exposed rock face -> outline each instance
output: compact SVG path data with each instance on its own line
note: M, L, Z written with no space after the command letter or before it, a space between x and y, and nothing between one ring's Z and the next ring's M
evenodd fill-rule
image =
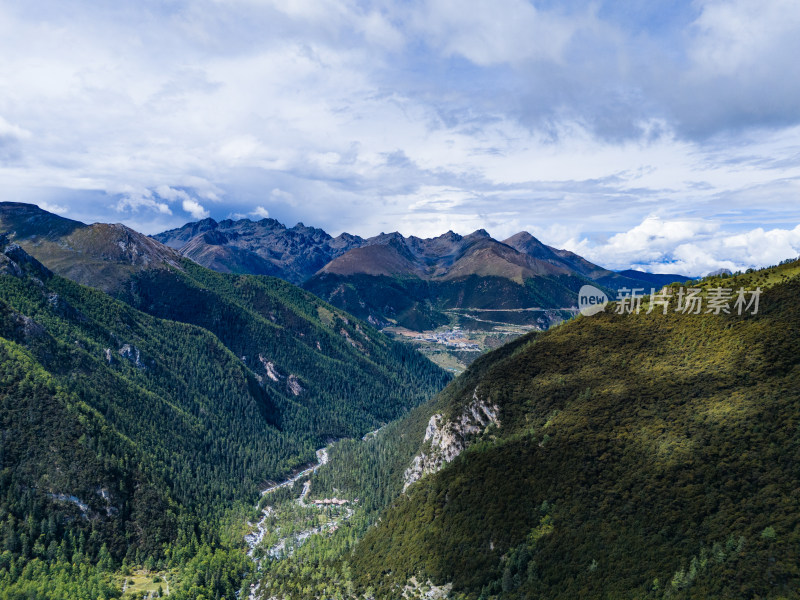
M437 472L457 456L469 445L471 441L482 433L489 424L500 426L498 407L478 398L477 387L473 393L473 401L465 407L459 417L453 421L445 422L443 414L436 414L431 417L427 426L423 442L429 444L429 450L414 457L412 464L404 473L404 490L427 474Z
M5 274L20 278L25 276L26 273L41 279L47 279L51 276L51 272L38 261L22 249L18 244L9 242L8 238L4 235L0 233L0 248L2 248L2 253L0 253L0 274Z
M289 377L287 381L287 386L290 392L295 396L299 396L304 390L299 380L296 376L292 374Z
M274 382L279 382L284 376L280 374L274 362L269 361L259 354L259 360L264 368L266 373L267 377Z
M415 577L411 577L403 588L402 595L403 598L409 600L413 598L421 598L427 600L444 600L448 598L452 590L453 584L449 583L439 586L434 585L429 579L424 584Z
M140 350L135 346L126 343L118 351L121 356L134 364L137 368L144 369L145 365L141 358Z

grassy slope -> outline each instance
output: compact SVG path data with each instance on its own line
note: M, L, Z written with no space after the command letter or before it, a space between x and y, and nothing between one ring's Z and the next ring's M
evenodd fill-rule
M352 565L363 587L374 586L387 598L412 575L426 575L436 583L453 582L456 590L469 596L568 598L715 597L796 597L798 564L800 460L800 324L798 263L726 281L733 285L769 284L757 316L620 315L606 314L578 320L484 358L479 366L478 395L500 405L503 424L497 438L477 443L436 476L425 478L397 501L357 547ZM452 412L472 396L471 371L448 388Z

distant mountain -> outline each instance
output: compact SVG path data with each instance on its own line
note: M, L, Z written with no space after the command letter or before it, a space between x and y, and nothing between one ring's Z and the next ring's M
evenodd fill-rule
M321 269L320 273L330 274L342 276L361 275L397 277L410 277L425 278L425 267L417 263L416 258L408 249L403 242L395 239L387 239L385 243L381 243L355 248L334 259Z
M512 314L506 311L525 311L531 309L562 309L575 306L577 292L585 283L593 283L610 292L623 288L649 288L687 279L679 275L653 275L631 271L617 273L593 264L569 251L555 249L545 245L526 232L521 232L502 242L493 239L483 229L463 237L452 232L430 239L406 238L397 233L385 234L364 240L364 246L350 250L333 260L302 285L332 303L376 324L396 324L415 330L429 329L451 321L448 311L460 310L461 325L467 327L479 322L470 310L496 311L486 316L498 325L526 323L545 328L557 316L533 312Z
M677 281L682 283L686 281L694 279L693 277L684 276L673 274L659 274L649 273L637 270L624 270L617 273L619 275L638 282L648 283L657 288L665 286ZM646 293L650 292L650 288L646 288Z
M289 229L273 219L217 222L207 219L154 237L202 265L223 272L273 275L299 284L335 305L378 326L399 325L418 332L454 321L453 310L496 310L561 309L575 306L577 290L585 283L594 283L609 291L621 288L649 288L656 281L652 277L632 271L616 273L593 264L570 252L548 247L526 232L521 232L502 242L495 240L483 229L464 236L449 232L434 238L405 237L398 233L385 233L366 239L344 233L334 239L323 231L299 224ZM498 313L490 316L495 323L528 321L534 326L544 326L561 318L554 314L505 315ZM478 323L473 316L465 313L458 317L468 325ZM658 281L686 280L683 276L658 276Z
M409 387L403 395L412 403L423 400L426 386L438 386L447 376L406 346L391 342L373 329L297 287L279 279L221 274L201 266L157 241L120 225L86 225L52 215L30 205L0 202L0 231L55 273L82 284L98 288L155 317L196 325L212 333L260 379L264 385L296 407L290 413L293 418L309 420L314 413L313 435L319 440L348 434L394 417L410 405L404 401L396 403L387 399L400 397L383 385L396 389L398 376L411 381L421 376L419 391ZM373 385L354 388L355 382L371 379ZM407 367L416 370L416 376L406 372Z
M543 260L531 255L520 252L508 245L495 240L483 229L463 237L450 232L436 238L422 239L413 236L406 238L397 233L380 235L366 240L364 246L349 251L329 263L320 272L347 276L359 274L416 277L427 280L452 281L472 276L487 277L501 277L522 284L531 277L571 274L570 269L560 264Z
M683 275L671 274L653 274L636 270L625 270L617 272L601 267L590 262L575 253L561 249L555 249L543 244L527 232L521 232L503 241L508 245L527 255L555 264L562 266L571 272L578 274L609 288L616 290L624 287L629 288L645 288L648 293L652 286L660 287L676 281L684 281L690 278Z
M453 316L446 311L469 309L510 311L537 307L546 309L569 307L575 304L576 292L586 280L574 274L565 266L522 253L508 245L493 239L483 229L466 236L448 232L435 238L425 239L412 236L407 238L397 233L383 234L364 241L365 245L347 252L336 258L303 284L305 288L334 304L378 325L396 324L418 332L452 322ZM463 314L458 319L472 321L471 316ZM503 314L492 318L503 320L508 316ZM542 317L530 312L531 319Z
M272 275L277 276L296 284L302 283L334 259L350 249L360 247L365 242L360 238L346 234L333 238L322 230L306 226L300 223L291 228L287 228L274 219L265 219L255 222L245 219L236 221L228 220L217 222L212 219L206 219L153 236L158 241L200 264L221 272Z
M147 269L177 267L183 260L180 254L148 237L120 224L99 224L88 225L43 211L34 205L8 202L0 202L0 232L4 232L10 240L22 245L55 272L74 281L110 292L118 290L120 285L135 273Z

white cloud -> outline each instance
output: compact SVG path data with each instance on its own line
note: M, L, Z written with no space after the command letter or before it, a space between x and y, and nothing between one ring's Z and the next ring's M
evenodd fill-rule
M248 213L258 205L283 222L303 221L334 232L346 230L363 236L397 228L407 234L436 235L451 228L463 234L483 226L500 238L527 228L550 244L597 250L596 261L624 266L682 260L694 269L715 261L746 262L739 245L712 246L710 240L763 229L764 235L800 221L800 119L799 4L785 0L755 4L741 0L700 2L674 21L647 18L682 11L678 4L641 3L615 21L612 3L575 2L548 11L526 0L475 1L419 0L400 4L382 0L174 2L167 11L150 4L99 11L84 3L72 6L47 0L35 10L22 3L0 5L0 80L0 179L5 199L47 200L84 217L181 225L186 212L194 218ZM755 232L742 242L766 247ZM774 241L783 253L791 241ZM771 260L754 252L752 260Z
M795 54L789 49L800 45L797 34L800 23L800 12L795 0L767 0L756 2L749 0L706 0L699 3L703 10L693 25L697 34L690 48L690 56L708 72L718 75L743 75L742 70L746 68L770 69L775 67L764 59L784 58L790 61Z
M775 228L768 230L757 228L740 233L723 230L719 223L700 220L667 220L656 217L648 217L643 222L627 231L614 235L606 242L593 244L586 238L568 243L567 248L601 265L613 269L632 268L660 273L676 273L691 276L704 275L711 271L724 268L734 271L773 265L783 260L800 256L800 224L792 229Z
M157 201L149 190L145 190L140 192L133 191L125 193L119 200L116 205L117 212L132 211L137 211L142 208L149 209L163 215L171 215L172 213L169 207L166 203Z
M64 214L68 212L68 207L43 201L39 201L38 205L40 209L53 213L60 214Z
M190 214L195 219L203 219L209 217L210 214L197 200L189 198L182 201L182 206L183 210Z
M384 47L393 51L397 51L401 49L405 43L405 37L384 15L377 11L371 11L361 20L358 26L368 43L380 47Z
M251 135L242 135L228 140L222 144L219 150L219 156L226 162L230 164L236 164L257 158L264 153L265 148L261 144L258 139Z
M7 121L0 115L0 143L2 143L4 139L9 140L23 140L31 137L31 132Z
M270 217L268 210L262 206L257 206L254 210L250 215L263 219Z
M506 62L515 63L523 60L544 59L559 62L563 59L565 47L577 30L585 24L583 18L566 18L538 10L527 0L496 0L492 2L477 0L428 0L415 16L414 25L427 36L431 44L440 47L446 54L458 54L479 65L485 66Z
M165 185L160 185L155 188L156 193L162 198L169 201L184 200L190 199L190 197L187 193L182 190L175 189L169 186Z
M644 257L657 257L670 250L682 242L702 238L706 238L718 231L720 225L699 220L664 220L656 216L651 216L635 227L625 232L619 233L611 237L603 249L604 253L609 253L610 257L623 255Z
M274 188L270 193L270 198L275 201L282 202L292 206L296 206L296 201L294 196L292 193L282 190L279 188Z

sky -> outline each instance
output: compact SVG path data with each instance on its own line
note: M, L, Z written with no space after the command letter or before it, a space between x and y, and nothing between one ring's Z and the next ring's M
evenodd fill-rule
M336 234L346 231L367 237L388 230L427 238L452 230L464 235L482 227L499 240L525 229L549 245L570 249L603 266L698 275L717 269L767 266L800 255L800 60L800 4L794 0L590 0L402 0L178 0L98 1L0 0L0 200L28 202L83 222L120 222L150 234L203 218L274 218L290 226L300 221Z

